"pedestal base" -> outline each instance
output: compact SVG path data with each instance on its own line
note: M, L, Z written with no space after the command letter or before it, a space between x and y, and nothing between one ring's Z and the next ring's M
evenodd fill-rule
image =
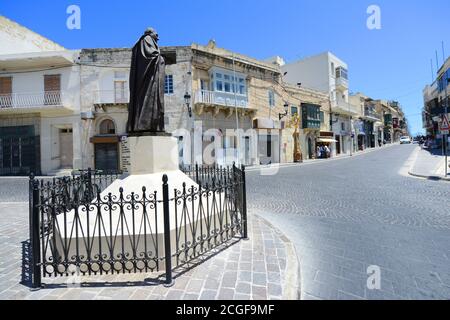
M177 139L170 136L132 136L127 138L130 152L130 163L129 174L131 175L150 174L169 171L177 170L179 169L178 148Z

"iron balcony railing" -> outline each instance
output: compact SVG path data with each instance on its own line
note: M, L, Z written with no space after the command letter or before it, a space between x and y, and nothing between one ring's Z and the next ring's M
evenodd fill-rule
M203 255L235 239L247 238L247 214L245 180L245 169L234 166L225 168L196 166L182 169L196 183L191 185L184 184L176 188L170 188L171 181L164 174L161 182L162 192L147 189L144 185L139 192L127 192L121 186L115 194L103 192L107 185L116 181L117 175L88 170L79 172L74 172L74 176L44 181L30 177L30 204L29 208L31 255L31 280L33 288L40 288L42 284L42 277L78 275L93 275L148 272L164 270L166 284L172 284L172 269L198 263Z
M43 92L27 93L22 93L0 94L0 109L7 108L30 108L34 107L57 106L62 106L62 104L64 93L60 91L47 91Z
M368 108L367 110L367 107L364 111L364 116L367 117L371 118L376 119L379 121L381 120L381 116L373 109Z
M226 106L230 107L234 107L247 108L248 104L248 99L246 95L243 95L231 93L216 91L198 90L195 95L195 103L213 104Z
M129 103L129 91L127 87L126 89L122 90L98 90L93 92L94 102L96 104L124 104Z

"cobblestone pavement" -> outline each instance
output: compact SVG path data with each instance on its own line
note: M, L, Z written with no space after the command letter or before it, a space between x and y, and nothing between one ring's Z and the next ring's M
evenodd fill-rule
M248 173L247 180L249 212L260 214L276 226L293 241L300 259L302 284L301 282L302 299L450 299L450 206L448 201L450 194L449 182L424 180L398 174L416 147L409 145L399 145L351 158L281 169L276 176L262 176L256 171ZM368 290L367 285L367 267L374 264L381 268L381 290Z
M11 202L12 198L8 197L9 202L0 203L0 275L0 299L147 299L256 299L260 300L271 299L298 299L298 260L292 243L268 222L256 216L249 218L249 241L238 241L226 248L221 248L202 261L196 267L189 270L179 270L174 273L175 285L169 288L164 287L161 283L164 279L164 275L160 273L132 274L103 276L43 278L46 288L32 292L29 288L28 263L26 259L28 248L28 202ZM21 179L10 179L8 183L22 185Z

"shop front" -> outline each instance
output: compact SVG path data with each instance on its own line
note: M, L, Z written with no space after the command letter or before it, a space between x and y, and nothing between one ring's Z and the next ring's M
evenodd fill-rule
M316 157L319 158L328 158L332 157L333 153L333 149L334 151L339 146L339 142L335 137L333 132L329 132L321 131L320 133L320 137L316 139Z
M257 139L258 140L257 147L257 157L260 165L265 165L277 163L280 163L280 157L281 135L284 128L284 122L280 121L275 121L271 119L267 118L257 118L253 120L253 127L256 131Z

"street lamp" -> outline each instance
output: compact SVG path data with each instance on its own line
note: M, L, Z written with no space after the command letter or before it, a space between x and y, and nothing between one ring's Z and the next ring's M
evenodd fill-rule
M187 107L189 115L189 117L192 117L192 109L190 105L191 100L191 96L187 91L184 96L184 101Z
M288 113L289 104L286 102L284 105L284 107L285 113L281 113L277 114L279 115L279 119L280 121L285 117L287 117Z

